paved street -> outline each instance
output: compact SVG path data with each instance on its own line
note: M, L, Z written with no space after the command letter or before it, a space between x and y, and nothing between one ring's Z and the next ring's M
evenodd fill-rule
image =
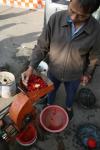
M31 50L36 41L36 40L40 33L42 28L43 22L43 9L36 11L31 10L27 9L28 10L16 8L8 8L10 7L4 8L6 7L2 8L1 6L0 11L0 55L2 56L0 59L0 65L2 65L6 64L10 66L10 71L15 73L17 78L17 75L22 71L24 67L28 60L31 53ZM21 65L20 66L20 67L17 66Z
M36 11L30 10L20 9L18 8L0 7L0 66L7 65L9 66L9 71L13 72L15 75L17 80L18 78L19 80L21 72L26 68L29 62L31 53L32 51L32 47L35 45L36 41L42 30L43 24L43 17L44 13L43 9L40 9ZM14 142L11 145L11 150L64 150L84 150L84 148L77 143L76 137L75 137L78 126L84 123L91 123L100 127L100 66L97 66L92 82L88 85L90 89L91 88L95 95L97 100L96 102L96 106L92 109L84 109L79 106L76 101L74 104L73 111L74 109L74 116L73 118L66 129L62 132L58 134L52 134L45 132L43 132L44 134L43 138L38 138L36 142L33 146L29 147L23 147ZM63 85L62 85L57 95L55 103L60 105L64 107L65 105L64 101L65 95Z

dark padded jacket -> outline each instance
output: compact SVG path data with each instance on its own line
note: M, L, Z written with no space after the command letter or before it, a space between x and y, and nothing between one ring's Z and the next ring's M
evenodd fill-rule
M73 37L71 35L71 27L69 23L67 23L66 19L68 15L67 11L61 11L52 15L49 20L48 25L44 29L38 40L37 44L34 48L32 54L31 63L29 64L35 68L36 68L41 60L42 60L46 57L47 53L49 57L49 71L58 79L62 81L67 81L80 79L81 75L86 74L92 74L94 69L96 65L99 61L100 55L100 24L91 16L87 21L85 24L77 34Z

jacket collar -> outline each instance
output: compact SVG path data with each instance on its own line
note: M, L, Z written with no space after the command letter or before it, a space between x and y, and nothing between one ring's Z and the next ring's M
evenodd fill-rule
M83 32L84 30L87 34L91 34L93 32L94 26L94 19L91 15L90 17L85 24L83 28ZM62 27L70 26L71 25L71 21L68 14L68 11L65 10L63 14L63 16L61 24Z
M96 20L95 21L94 16L93 18L91 14L90 18L89 18L84 26L84 28L83 28L86 33L91 34L93 32L94 28L94 24Z
M69 12L65 10L63 14L61 25L63 27L71 25L70 24L70 19L68 13Z

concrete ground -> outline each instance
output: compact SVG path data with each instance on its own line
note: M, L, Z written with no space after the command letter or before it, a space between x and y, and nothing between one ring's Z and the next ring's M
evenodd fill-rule
M16 8L2 7L0 7L0 66L5 66L3 65L9 66L9 71L13 72L18 80L20 79L20 75L27 66L29 62L31 53L33 51L31 51L37 39L41 32L43 25L43 17L44 11L40 9L40 10L35 11ZM95 108L89 109L83 109L76 101L74 104L73 108L74 112L74 116L68 126L63 132L54 134L49 133L42 130L43 136L38 136L36 143L34 144L30 147L25 147L21 146L15 142L12 142L10 148L12 150L52 150L84 150L83 146L81 146L77 143L76 134L77 129L81 124L86 123L91 123L100 127L100 98L100 66L97 66L94 76L92 81L88 86L94 93L97 99ZM62 85L57 94L57 95L55 103L60 105L64 107L65 105L64 98L65 100L65 94L64 90L63 85Z
M29 57L32 51L31 50L33 47L41 31L43 23L43 10L35 11L27 9L27 10L24 9L4 7L0 7L0 56L2 56L0 59L0 66L5 65L5 64L10 66L10 71L14 73L16 76L17 77L18 75L23 69L29 59Z

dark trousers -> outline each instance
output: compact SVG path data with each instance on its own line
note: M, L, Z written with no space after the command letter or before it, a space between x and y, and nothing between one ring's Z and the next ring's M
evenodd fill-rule
M74 98L74 97L79 86L80 82L79 80L71 80L73 81L69 81L63 82L64 84L66 95L66 107L71 108L73 104ZM56 96L56 93L59 87L62 82L58 80L50 73L48 73L48 76L50 80L54 83L54 90L50 93L48 95L48 104L53 104L54 101Z

